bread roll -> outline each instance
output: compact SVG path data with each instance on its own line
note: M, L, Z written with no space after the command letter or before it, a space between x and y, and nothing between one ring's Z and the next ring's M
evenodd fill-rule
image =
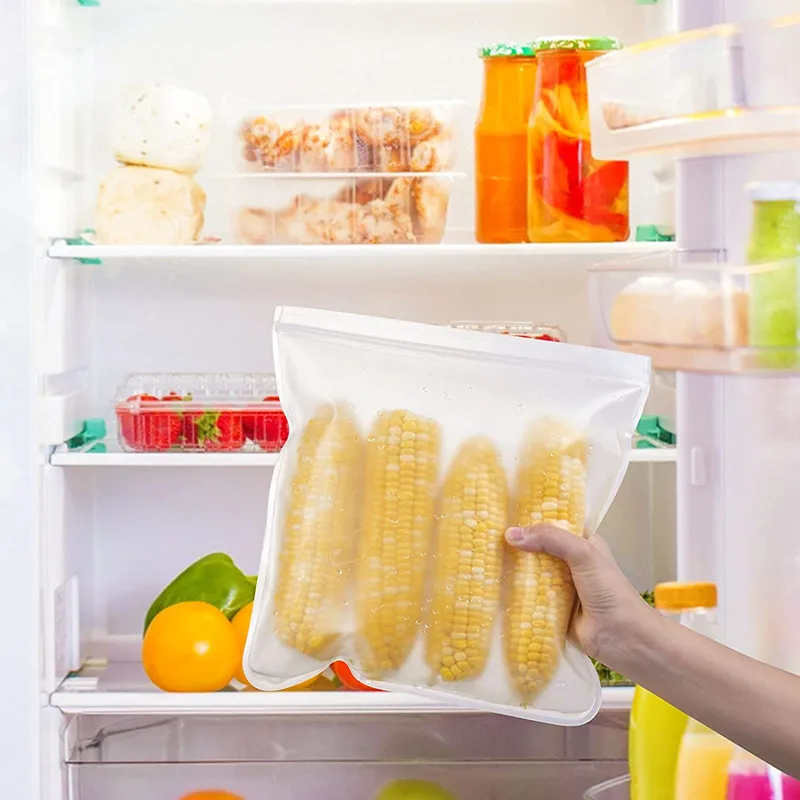
M206 198L205 192L192 177L167 170L127 166L113 170L100 185L95 220L97 244L122 245L172 245L189 244L198 240L202 231Z
M200 94L173 86L147 85L132 85L123 90L112 112L111 129L111 143L114 156L120 163L161 168L191 174L200 170L210 136L212 113L210 103Z

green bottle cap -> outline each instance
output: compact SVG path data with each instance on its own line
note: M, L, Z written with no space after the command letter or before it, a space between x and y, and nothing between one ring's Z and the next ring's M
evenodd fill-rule
M623 49L622 41L614 37L589 37L567 36L555 36L553 37L543 37L535 39L532 44L533 48L537 51L556 51L560 50L571 51L607 51Z
M537 51L531 43L497 43L479 48L479 56L484 59L498 57L534 57Z

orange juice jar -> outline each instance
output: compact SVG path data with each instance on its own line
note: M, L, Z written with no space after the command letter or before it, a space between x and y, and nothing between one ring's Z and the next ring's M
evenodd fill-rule
M480 53L484 66L484 78L482 100L475 130L476 186L476 240L481 243L514 243L527 241L527 129L536 81L536 61L534 49L528 44L498 44L482 48Z
M538 39L533 43L537 53L537 82L528 128L528 235L531 242L613 242L626 240L629 235L628 199L628 163L620 161L608 162L592 158L585 64L590 60L623 45L612 37L554 37Z

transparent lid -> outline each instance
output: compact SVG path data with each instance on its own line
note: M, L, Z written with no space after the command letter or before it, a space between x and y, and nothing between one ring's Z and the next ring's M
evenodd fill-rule
M792 202L800 199L800 183L789 181L776 181L772 182L752 182L746 185L747 198L753 202Z

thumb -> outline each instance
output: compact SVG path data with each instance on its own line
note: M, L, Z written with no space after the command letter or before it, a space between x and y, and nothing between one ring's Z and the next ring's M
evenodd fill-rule
M565 529L557 526L543 524L535 526L522 528L518 527L509 528L506 533L506 539L510 545L527 552L543 552L561 559L567 563L572 570L588 568L598 554L594 547L582 536L576 535Z

